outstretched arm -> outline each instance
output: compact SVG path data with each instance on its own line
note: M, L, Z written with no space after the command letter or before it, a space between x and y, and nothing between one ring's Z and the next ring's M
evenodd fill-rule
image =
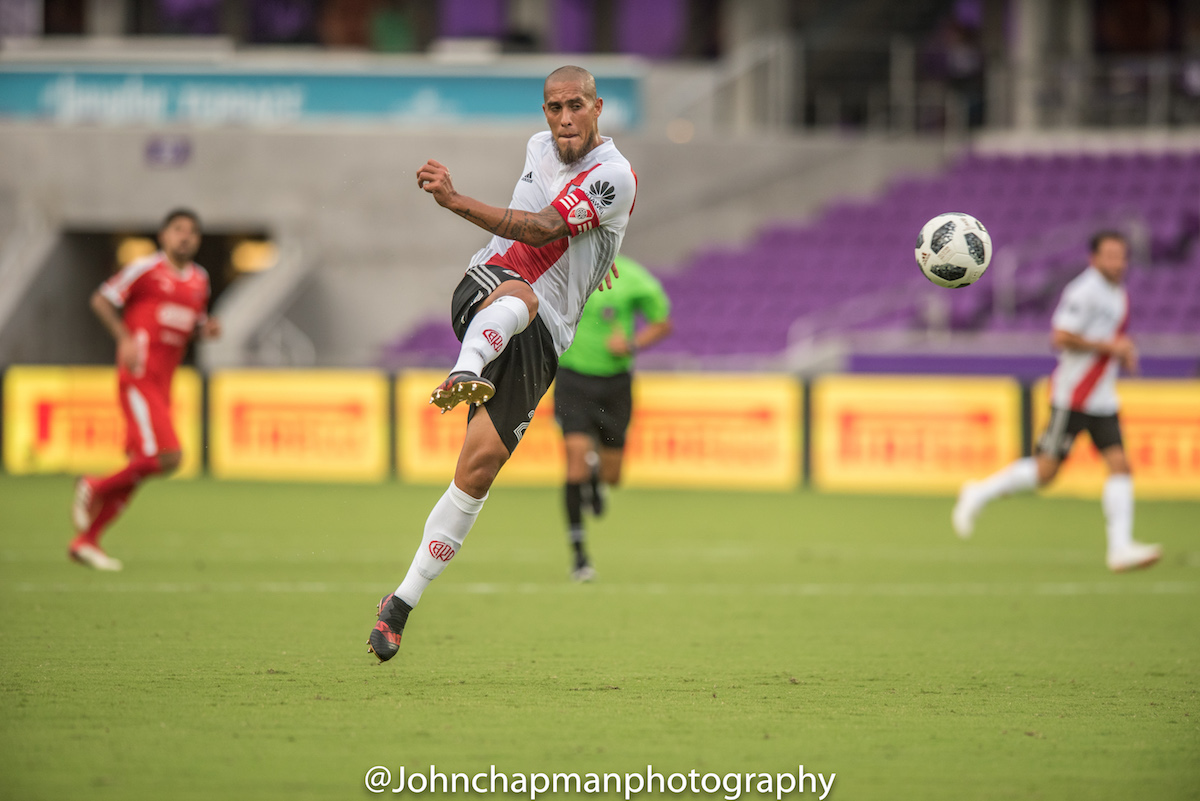
M536 212L531 212L491 206L456 192L453 188L447 168L431 159L417 173L418 187L433 195L437 203L490 233L535 247L540 247L567 236L569 232L564 218L550 206Z

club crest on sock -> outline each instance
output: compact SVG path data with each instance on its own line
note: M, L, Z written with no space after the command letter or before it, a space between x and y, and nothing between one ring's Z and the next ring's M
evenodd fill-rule
M440 561L447 562L455 555L456 551L451 545L445 542L435 540L429 543L428 549L431 555L434 558Z

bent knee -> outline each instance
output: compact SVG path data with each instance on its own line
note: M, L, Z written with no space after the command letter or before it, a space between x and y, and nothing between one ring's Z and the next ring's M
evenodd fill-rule
M530 288L517 297L524 301L529 310L529 318L531 322L537 315L539 308L539 302L537 297Z
M465 460L457 472L455 480L464 491L476 497L481 497L487 493L499 472L509 457L507 450L502 447L498 449L477 450L469 459Z
M163 474L169 474L175 472L179 468L182 461L182 453L178 451L160 453L158 456L159 467Z
M1044 458L1039 458L1037 461L1037 481L1039 486L1045 486L1054 480L1058 473L1061 465L1061 461Z
M568 483L583 483L589 480L591 475L590 470L585 464L583 467L577 467L573 469L569 466L566 472L566 479Z
M485 301L479 305L478 311L488 308L498 301L505 298L513 298L522 302L527 309L528 319L531 323L538 311L539 305L538 299L531 286L525 282L512 280L503 282L500 287L492 292Z
M1130 463L1127 455L1123 447L1118 445L1107 449L1102 453L1110 474L1117 475L1128 475L1132 472Z

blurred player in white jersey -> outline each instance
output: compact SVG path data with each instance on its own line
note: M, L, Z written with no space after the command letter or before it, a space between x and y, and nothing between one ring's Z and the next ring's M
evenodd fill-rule
M568 66L554 71L545 81L543 109L549 129L533 135L528 142L525 161L508 208L493 207L455 192L447 167L431 160L417 172L418 186L432 195L438 204L494 235L474 257L451 300L452 325L462 345L459 359L430 400L445 411L464 401L470 405L467 430L452 484L428 516L421 544L402 583L379 603L378 621L369 636L369 649L383 662L396 655L407 619L424 590L458 552L481 509L495 478L518 444L555 375L559 358L570 345L588 296L610 277L635 202L636 176L610 138L599 136L598 123L604 101L598 97L593 76L583 68Z
M977 516L990 501L1003 496L1048 485L1053 480L1079 432L1086 430L1107 465L1109 476L1103 488L1102 505L1106 520L1108 568L1116 572L1151 566L1161 558L1161 546L1136 542L1133 538L1134 494L1130 467L1123 445L1118 415L1117 375L1120 368L1135 373L1138 363L1137 349L1127 334L1129 303L1123 282L1128 268L1128 245L1122 234L1106 230L1092 237L1089 267L1065 287L1052 319L1052 342L1059 353L1057 366L1050 379L1051 414L1048 425L1037 443L1036 456L1019 460L983 481L965 483L952 514L952 524L959 537L971 536Z

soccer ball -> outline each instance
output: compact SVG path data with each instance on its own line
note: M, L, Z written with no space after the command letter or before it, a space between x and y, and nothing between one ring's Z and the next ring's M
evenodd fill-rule
M918 237L915 252L917 262L922 272L929 281L941 287L956 288L966 287L979 279L987 269L992 253L990 236L982 224L975 218L965 213L951 212L938 215L924 225Z

